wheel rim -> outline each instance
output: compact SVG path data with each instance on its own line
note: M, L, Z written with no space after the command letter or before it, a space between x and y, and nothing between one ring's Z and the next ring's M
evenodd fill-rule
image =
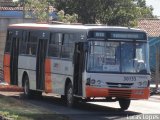
M68 92L67 93L67 98L68 104L72 104L72 96L73 98L72 93L72 88L69 88Z

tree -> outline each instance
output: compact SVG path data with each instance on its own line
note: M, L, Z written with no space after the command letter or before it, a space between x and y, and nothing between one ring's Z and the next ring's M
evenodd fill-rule
M155 15L154 17L152 13L153 11L153 7L151 6L147 7L146 4L146 0L135 0L135 1L137 5L137 9L139 9L140 13L139 14L141 15L138 15L143 17L141 18L151 18L155 17Z
M55 2L55 0L18 0L18 2L16 2L17 6L19 5L20 6L24 7L25 13L25 17L30 18L35 18L38 20L36 21L43 22L47 22L49 20L49 16L50 12L55 12L55 11L48 9L50 8L49 6L54 6ZM72 15L68 14L64 14L66 13L62 10L58 11L60 12L57 11L58 19L61 23L62 22L68 23L77 22L77 16L74 12ZM50 7L52 8L54 7Z
M49 18L48 10L49 4L47 1L48 0L26 0L25 3L25 7L26 17L33 17L37 19L38 21L43 22L48 20Z
M66 14L71 14L76 13L78 16L78 22L81 22L85 24L90 23L90 24L95 23L99 23L111 25L130 26L135 26L137 23L137 19L140 18L148 18L154 17L152 13L153 8L151 7L147 7L146 5L146 1L144 0L82 0L55 0L55 7L59 10L63 9L64 10Z
M77 18L78 18L77 14L70 15L68 14L64 14L66 13L62 10L57 13L59 18L58 20L61 22L68 23L77 23Z

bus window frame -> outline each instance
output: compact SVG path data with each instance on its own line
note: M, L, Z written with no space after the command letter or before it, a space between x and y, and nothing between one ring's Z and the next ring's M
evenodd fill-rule
M57 32L50 32L50 37L49 37L47 50L46 53L47 51L46 57L49 58L60 59L61 51L62 41L63 39L63 33ZM52 45L60 47L59 55L57 57L53 56L49 56L48 53L49 53L49 49L50 45ZM62 37L61 38L61 42L57 42L60 43L61 43L60 45L58 44L50 44L51 38L53 34L54 36L55 37L55 34L60 34ZM56 42L55 41L55 43L56 43ZM55 39L55 38L54 38L54 39Z
M12 38L13 34L14 34L12 29L8 29L7 31L7 35L5 44L4 53L8 53L7 54L9 53L10 55L12 43ZM9 49L10 50L6 51L6 47L8 46L8 40L10 44ZM11 32L11 36L10 33L9 32Z
M22 54L26 56L36 57L37 55L37 50L38 46L39 36L38 35L40 31L32 30L28 30L27 33L28 31L27 35L26 44L26 49L25 54ZM35 54L31 54L27 53L28 45L28 44L31 45L35 45L36 47L36 49ZM37 37L37 41L36 42L32 42L30 41L31 33L36 33L32 35L35 35Z
M22 40L21 40L19 45L20 45L19 51L19 55L21 55L25 56L26 54L27 47L28 35L29 34L28 30L23 30L22 33ZM22 44L23 44L27 45L25 47L25 53L21 53L22 51L21 50Z
M60 57L62 60L66 60L71 61L73 58L75 45L75 39L73 38L77 38L76 37L74 33L63 33L63 36L61 49L61 53ZM72 53L72 57L68 57L66 58L62 57L62 48L65 47L71 48L68 46L72 46L73 48L71 55ZM70 41L72 40L70 40L69 39L67 44L65 43L64 45L65 35L70 35L68 36L72 35L73 39L71 43ZM68 53L68 52L67 51L67 53ZM70 52L69 53L70 55Z
M98 38L100 39L96 38L89 38L88 37L87 42L94 41L98 41L96 40L100 41L113 42L128 42L137 43L135 42L142 43L148 43L148 40L144 41L143 39L142 41L136 40L130 40L132 39L124 40L114 40L106 39ZM89 71L87 67L88 65L88 54L90 53L87 52L86 56L85 60L86 58L85 63L86 61L85 65L86 63L85 68L87 73L100 73L115 74L138 74L138 75L143 73L138 73L124 72L104 72L100 71L102 72L96 71ZM144 73L146 74L142 74L145 75L150 75L150 73Z
M73 59L73 55L72 57L72 58L62 58L62 48L64 40L64 36L65 34L69 34L73 35L74 42L73 40L72 44L73 43L74 48L75 46L74 45L75 45L77 37L76 34L78 33L74 32L50 32L50 35L48 43L47 54L47 58L49 58L53 59L51 58L55 59L59 60L57 59L68 61L72 61ZM61 45L58 46L60 46L60 50L59 55L58 57L50 56L48 54L49 49L49 45L51 45L50 43L52 34L57 34L58 33L62 35L61 39L61 43L60 41ZM74 49L73 47L73 53L74 55ZM52 45L56 45L57 44L52 44Z

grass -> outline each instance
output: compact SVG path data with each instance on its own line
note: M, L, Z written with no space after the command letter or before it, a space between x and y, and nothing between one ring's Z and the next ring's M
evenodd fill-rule
M2 118L6 118L6 120L69 120L69 118L63 115L59 115L50 111L47 109L31 104L26 102L22 100L20 100L10 97L8 97L0 95L0 117L1 115L0 119Z

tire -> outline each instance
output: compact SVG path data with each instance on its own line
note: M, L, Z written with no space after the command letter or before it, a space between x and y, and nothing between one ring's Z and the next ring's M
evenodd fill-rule
M61 99L65 101L66 101L66 95L61 95Z
M71 83L69 83L66 90L66 102L68 107L74 107L77 102L73 95L73 88Z
M120 110L124 111L128 109L130 105L131 100L127 99L120 99L119 102L120 108L121 106Z
M25 76L24 79L24 86L23 87L24 91L24 95L26 98L30 98L32 95L32 93L30 89L28 76Z

